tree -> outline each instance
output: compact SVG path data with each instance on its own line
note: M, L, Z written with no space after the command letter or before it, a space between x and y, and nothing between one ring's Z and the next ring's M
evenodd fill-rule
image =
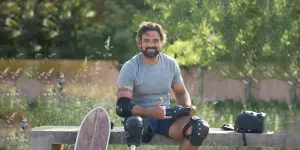
M270 0L261 1L257 0L220 0L202 1L198 0L180 1L181 0L172 1L146 0L146 3L152 6L153 10L136 16L136 20L151 20L162 24L169 32L169 42L165 49L165 52L175 57L182 66L200 66L201 68L216 69L220 70L225 76L240 79L244 79L248 85L247 92L251 91L252 87L257 76L286 79L299 78L299 67L300 57L298 48L299 44L299 27L298 29L300 5L298 1Z
M68 0L42 1L31 1L27 0L23 1L17 0L5 1L0 5L0 23L1 27L0 34L1 35L0 48L1 52L0 57L5 58L12 58L19 57L21 53L23 58L48 58L71 59L83 59L87 57L90 59L108 59L123 62L129 58L132 54L136 52L137 48L134 41L134 32L131 26L132 15L137 11L136 6L139 6L140 2L116 0L94 0L90 1L80 0L76 1Z

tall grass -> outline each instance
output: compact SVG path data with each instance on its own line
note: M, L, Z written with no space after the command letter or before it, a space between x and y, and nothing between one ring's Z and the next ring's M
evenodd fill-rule
M33 101L29 101L18 95L20 94L16 88L9 89L8 92L0 95L0 131L4 129L1 126L1 120L5 120L6 116L2 115L7 111L16 110L24 113L28 118L31 128L46 125L73 126L79 126L83 118L89 111L98 106L104 107L108 112L112 121L114 122L116 126L121 126L121 118L116 115L114 107L115 107L114 95L108 96L104 98L97 98L97 93L99 90L110 94L114 89L103 88L95 84L90 84L86 85L83 81L90 76L86 76L91 70L86 64L86 59L82 65L81 72L76 75L77 79L74 79L74 84L81 86L80 90L68 89L74 92L64 93L64 84L58 84L57 90L50 88L44 92L41 96ZM225 123L234 123L235 116L240 112L244 110L262 111L268 114L265 121L266 131L279 132L293 132L294 121L298 112L300 104L297 100L292 103L287 103L276 101L251 100L246 103L241 103L240 101L230 100L224 100L226 101L198 102L196 105L198 110L196 115L206 119L209 123L211 128L219 128ZM27 139L25 134L19 133L15 130L11 130L10 134L3 138L0 137L0 150L30 150ZM53 76L50 71L40 73L33 69L26 72L30 78L38 79L42 82L48 82L50 76ZM170 150L177 149L178 146L151 146L143 145L137 148L139 149L156 150ZM124 145L110 145L109 150L119 150L128 149L128 147ZM234 149L236 148L220 147L204 147L203 150L228 149ZM73 149L74 145L65 145L64 149L69 150ZM98 66L90 67L97 71ZM173 99L171 106L175 105ZM7 76L13 73L5 73ZM273 149L271 148L262 148L265 149ZM94 89L98 90L96 93ZM62 77L63 82L63 73Z
M31 126L34 127L45 125L61 125L78 126L86 114L92 109L98 106L106 108L112 120L116 126L121 126L121 118L116 116L114 108L115 102L110 100L96 100L85 97L65 96L64 98L60 97L40 97L37 102L30 102L17 96L5 95L0 97L0 114L13 109L21 110L28 116ZM300 104L296 102L290 106L285 103L277 101L268 101L270 102L254 100L244 104L239 101L229 100L225 100L227 101L201 102L196 106L198 110L197 115L206 119L212 128L219 128L225 123L234 123L235 116L240 112L244 110L251 110L260 112L261 111L266 113L267 115L265 122L266 127L266 131L279 132L293 131L293 120L296 116ZM5 144L9 146L15 145L11 148L7 147L6 149L30 149L26 140L21 141L16 138L7 138L7 140L14 144ZM177 149L177 146L149 146L143 145L138 148L141 149L147 149L151 150L158 149L166 150L173 149ZM128 149L128 146L114 145L110 145L108 149L115 150ZM217 148L205 147L204 149L232 149L230 148ZM72 149L74 145L65 145L65 149ZM174 100L171 105L175 105Z

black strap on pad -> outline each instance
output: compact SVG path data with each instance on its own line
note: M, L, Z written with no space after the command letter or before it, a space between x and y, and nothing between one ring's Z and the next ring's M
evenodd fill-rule
M247 146L247 144L245 132L246 131L242 130L242 136L244 144L243 146Z
M176 107L172 108L172 120L173 122L178 118L181 116L188 116L189 112L190 112L190 108L181 106L174 106Z
M193 116L188 123L184 127L182 132L186 139L190 141L192 145L199 146L201 146L203 141L207 136L209 132L209 128L208 123L204 120L203 120L196 116ZM191 125L192 127L192 131L191 135L186 136L186 131L188 130Z

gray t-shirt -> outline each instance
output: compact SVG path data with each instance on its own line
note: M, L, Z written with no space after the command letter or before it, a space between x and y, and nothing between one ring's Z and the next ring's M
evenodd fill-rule
M142 56L142 52L136 55L125 63L121 68L117 84L121 86L133 86L133 95L132 102L139 105L143 107L148 107L146 108L152 107L156 105L160 97L164 100L162 106L169 107L170 103L170 95L171 85L173 84L182 83L182 78L180 69L174 58L171 57L161 52L160 51L159 57L159 61L155 64L148 64L143 61Z

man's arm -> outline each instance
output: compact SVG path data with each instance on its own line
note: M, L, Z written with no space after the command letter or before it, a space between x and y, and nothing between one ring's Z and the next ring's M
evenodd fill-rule
M121 117L140 116L146 116L151 113L149 113L148 109L143 108L139 106L133 104L131 100L132 100L133 91L134 81L135 76L134 72L136 72L135 67L134 68L131 64L125 63L121 69L120 72L117 84L117 99L116 110L116 114Z
M170 116L165 116L166 112L164 111L166 110L161 107L161 105L163 101L161 98L159 101L155 106L156 107L149 108L145 108L138 105L133 104L132 101L133 92L134 80L135 76L134 73L136 70L132 67L127 64L125 64L121 69L117 85L118 85L117 90L117 95L116 114L121 117L139 116L144 117L151 117L155 118L160 119L170 118Z
M128 103L127 105L131 105L132 96L133 92L133 87L129 86L118 86L117 93L117 97L119 102L121 100L125 102L126 99ZM133 107L128 109L131 109L131 114L132 116L136 116L147 117L151 115L150 109L149 108L145 108L138 105L133 105Z
M172 86L171 87L175 95L176 99L178 105L187 106L191 105L191 101L189 93L186 88L181 74L181 70L179 66L176 62L175 60L173 61L174 65L174 70L175 74L172 82Z
M189 93L188 92L183 81L180 83L174 84L172 85L172 89L175 95L177 104L179 105L186 106L192 105Z

